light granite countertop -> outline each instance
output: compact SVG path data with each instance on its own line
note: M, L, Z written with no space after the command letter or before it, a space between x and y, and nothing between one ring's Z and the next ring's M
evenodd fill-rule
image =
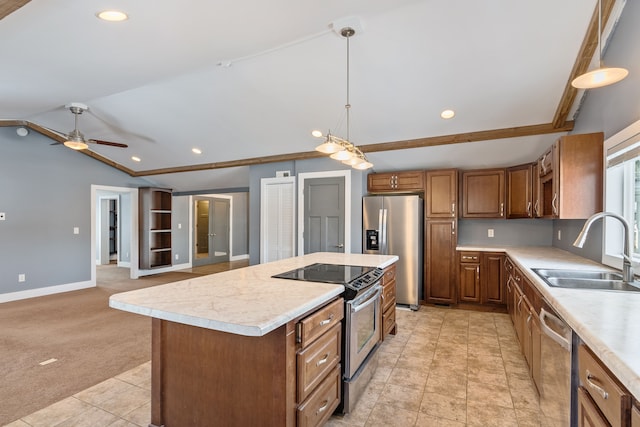
M514 262L540 292L545 299L577 334L582 340L607 366L636 399L640 399L640 341L639 337L640 313L640 292L630 292L556 288L548 286L531 268L562 268L590 270L603 269L611 270L608 266L603 265L557 248L547 247L490 247L465 245L458 246L457 250L505 252Z
M155 318L247 336L262 336L328 301L344 292L344 285L276 279L270 276L315 263L324 263L385 268L398 260L396 255L377 255L322 253L314 253L306 255L166 284L112 295L109 300L110 307Z

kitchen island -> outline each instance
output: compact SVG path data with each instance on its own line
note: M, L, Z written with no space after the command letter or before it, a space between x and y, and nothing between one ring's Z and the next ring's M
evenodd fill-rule
M217 425L286 425L304 424L306 415L299 410L316 402L318 406L314 416L320 416L327 407L323 393L332 393L339 384L339 365L331 371L313 393L301 392L299 373L306 368L296 356L302 346L296 339L296 326L316 315L328 316L322 326L339 337L342 308L340 296L344 291L343 285L275 279L273 275L319 262L323 263L386 268L398 260L395 256L326 253L317 253L114 295L110 299L110 307L152 317L152 426ZM324 354L332 343L328 340L326 346L320 349L319 360L321 367Z

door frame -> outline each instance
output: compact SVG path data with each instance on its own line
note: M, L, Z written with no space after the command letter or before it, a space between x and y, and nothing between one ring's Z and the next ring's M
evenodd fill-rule
M334 177L343 177L345 186L344 199L344 222L345 232L344 253L351 253L351 170L338 170L334 171L300 173L297 175L298 181L298 205L298 232L297 230L298 239L297 246L298 256L304 255L304 196L305 180L310 179Z
M208 194L198 194L189 196L189 222L190 226L189 235L189 245L190 249L189 251L191 263L193 266L196 258L195 249L195 244L196 240L194 235L195 231L195 217L196 213L194 207L194 202L196 197L201 197L225 199L229 200L229 256L229 261L233 261L238 259L242 259L242 257L238 257L234 259L233 252L233 197L228 195L213 193Z
M99 224L98 211L99 213L98 205L100 198L115 194L120 195L125 194L129 194L131 199L131 217L122 219L122 215L118 215L119 224L123 221L130 221L130 228L131 232L129 238L130 254L129 259L130 279L136 279L139 277L138 260L138 188L119 187L99 185L91 184L91 205L90 209L91 215L91 228L90 232L91 236L90 254L91 262L91 285L96 286L97 246L98 242L97 233L97 228ZM119 266L127 267L120 263ZM120 210L120 203L118 205Z

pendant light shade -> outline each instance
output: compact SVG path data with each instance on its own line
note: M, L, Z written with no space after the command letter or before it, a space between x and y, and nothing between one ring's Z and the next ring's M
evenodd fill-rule
M602 23L602 1L598 0L598 47L598 68L587 72L575 78L571 83L573 87L580 89L592 89L607 86L618 82L624 79L628 74L628 70L623 68L605 67L602 60L602 47L601 43Z
M621 68L601 67L581 75L576 78L572 81L572 86L579 89L585 89L598 88L616 83L624 79L628 74L628 70Z

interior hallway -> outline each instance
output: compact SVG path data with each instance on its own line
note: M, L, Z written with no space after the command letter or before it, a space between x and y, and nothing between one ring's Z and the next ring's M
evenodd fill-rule
M438 307L421 307L419 311L397 310L398 334L387 339L380 348L381 354L380 365L366 392L352 413L344 417L334 416L328 424L334 426L545 426L545 421L540 418L537 396L524 359L520 353L509 317L505 314L467 311ZM114 426L123 427L148 426L150 413L150 361L64 399L46 408L23 417L8 426L15 427L38 426Z

